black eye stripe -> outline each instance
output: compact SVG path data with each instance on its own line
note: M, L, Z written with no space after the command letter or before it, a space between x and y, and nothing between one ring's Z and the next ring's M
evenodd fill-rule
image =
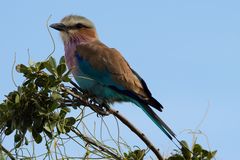
M88 28L86 26L80 23L77 23L75 26L78 28Z
M76 29L87 28L91 28L87 26L80 23L78 23L72 26L68 26L68 29Z

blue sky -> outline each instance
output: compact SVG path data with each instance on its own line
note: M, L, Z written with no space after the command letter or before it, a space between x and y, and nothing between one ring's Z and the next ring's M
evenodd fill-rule
M240 76L239 72L240 64L240 14L240 1L203 0L199 1L186 0L182 1L177 0L163 1L153 0L145 1L129 0L115 1L108 0L98 1L88 0L68 1L64 0L60 1L55 0L49 1L33 1L27 0L17 1L10 0L1 2L0 9L1 26L0 31L0 60L1 64L0 71L1 78L0 89L0 99L4 100L4 95L15 89L11 79L11 69L15 52L17 63L27 63L28 56L27 52L28 48L34 61L44 60L52 50L52 44L46 29L46 19L52 14L51 23L57 22L66 15L75 14L86 16L95 23L100 39L109 46L116 48L121 52L133 68L144 78L153 94L165 107L164 111L159 114L173 129L177 134L186 129L194 130L203 118L206 111L208 109L207 115L199 129L207 135L211 149L218 149L217 159L235 159L235 155L239 150L239 141L240 129L239 125L240 101ZM168 154L175 147L171 143L140 109L131 104L113 105L124 114L154 141L157 146L161 148L162 152ZM59 58L64 54L63 45L57 32L52 30L56 45L56 51L53 57ZM125 138L134 144L139 142L137 137L130 136L128 130L124 129ZM177 137L191 141L191 135L185 132ZM22 81L21 76L14 73L15 79L19 85ZM200 135L199 142L207 147L206 139Z

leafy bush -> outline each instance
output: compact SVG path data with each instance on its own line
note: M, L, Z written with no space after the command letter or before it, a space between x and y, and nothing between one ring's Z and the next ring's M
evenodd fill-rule
M0 135L8 136L14 132L14 149L17 149L29 144L29 140L26 135L29 133L33 136L34 142L39 144L43 142L43 135L47 135L49 142L45 142L45 144L48 149L46 155L50 154L48 144L52 143L53 139L59 138L61 134L69 136L68 140L77 141L67 133L71 132L85 143L85 159L98 158L132 160L143 160L150 149L143 149L129 150L121 155L120 143L117 148L110 147L94 137L90 137L84 134L78 129L78 126L82 121L84 117L83 109L79 106L88 106L99 115L110 115L105 108L97 103L85 93L83 93L79 87L70 80L69 75L70 71L68 71L63 56L57 65L55 58L50 57L47 61L39 62L29 66L21 64L16 66L16 70L26 78L22 85L17 88L17 90L11 92L7 95L5 100L0 105ZM197 144L193 144L192 150L188 147L187 143L183 141L186 147L175 151L176 152L165 160L211 160L215 155L217 151L210 151L203 149L201 145ZM1 141L0 146L0 159L4 159L7 156L15 160L13 150L9 151L3 147ZM69 117L67 116L71 109L80 109L80 117ZM69 157L66 155L61 155L63 160L64 159ZM36 159L37 156L30 156L29 159ZM74 87L68 87L69 83ZM123 145L128 146L124 141ZM27 156L23 155L22 157L26 158ZM63 142L62 146L64 146L65 142ZM160 153L157 157L161 157ZM125 118L124 121L128 121Z
M46 61L37 63L33 65L28 67L22 64L16 66L16 70L20 73L22 73L26 79L22 86L19 86L17 90L9 93L3 103L0 104L0 126L4 131L5 134L8 135L15 131L15 136L14 138L17 148L21 146L21 145L24 140L27 145L28 141L25 137L26 132L30 131L36 143L41 143L42 139L41 133L44 132L50 137L52 138L52 134L55 127L59 133L66 133L70 131L70 127L75 123L75 118L71 117L65 117L68 112L70 111L64 103L64 98L65 94L61 91L60 87L60 83L65 82L69 82L70 80L68 77L69 72L66 72L66 67L64 57L61 58L59 63L60 64L56 65L56 60L51 57ZM60 112L56 112L56 109L60 109ZM47 70L50 74L46 73Z
M181 150L177 150L175 151L176 153L171 155L170 157L165 160L209 160L213 159L217 151L208 151L202 148L203 147L199 144L194 143L191 150L188 145L187 142L183 141L182 142L185 147L182 147ZM189 152L190 151L192 152Z

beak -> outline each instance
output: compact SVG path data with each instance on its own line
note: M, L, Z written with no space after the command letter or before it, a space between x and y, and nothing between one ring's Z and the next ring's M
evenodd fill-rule
M59 31L66 31L67 29L67 28L64 24L60 23L53 23L55 24L51 24L50 27Z

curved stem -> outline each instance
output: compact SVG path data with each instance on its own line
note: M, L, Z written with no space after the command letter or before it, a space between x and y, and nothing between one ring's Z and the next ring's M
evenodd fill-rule
M71 131L75 133L76 135L80 137L86 142L98 148L102 151L110 155L116 159L117 160L121 160L122 158L117 155L106 148L102 145L98 144L93 140L90 138L85 136L80 132L79 132L73 128L71 128Z

